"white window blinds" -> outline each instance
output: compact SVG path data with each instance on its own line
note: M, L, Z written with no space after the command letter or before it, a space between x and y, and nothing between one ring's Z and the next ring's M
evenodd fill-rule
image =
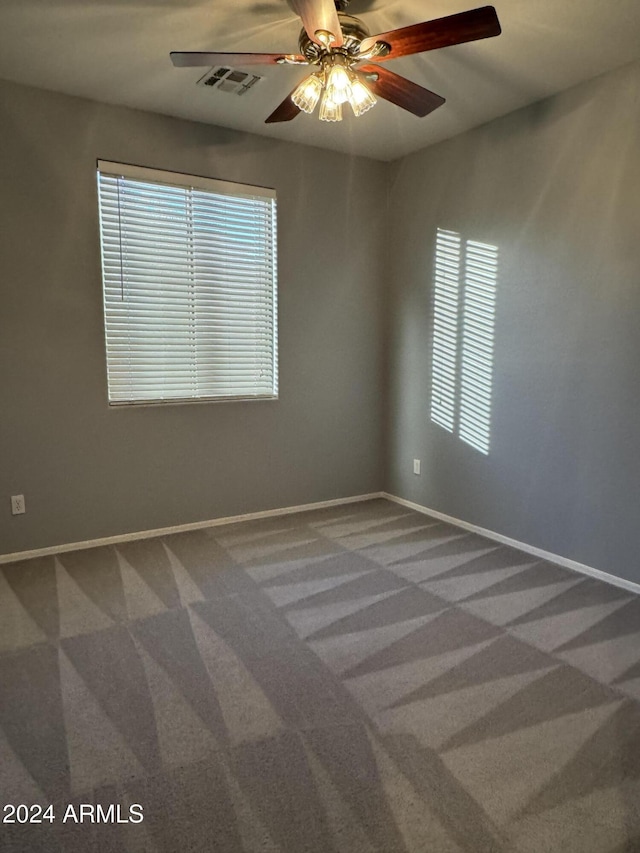
M270 190L98 161L98 175L109 403L122 404L200 400L273 398L277 396L276 215L275 193Z

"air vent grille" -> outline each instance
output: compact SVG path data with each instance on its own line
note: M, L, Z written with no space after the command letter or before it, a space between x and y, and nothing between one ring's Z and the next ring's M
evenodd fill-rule
M203 87L214 88L229 93L239 95L245 94L259 81L264 78L253 74L223 66L218 66L211 69L198 81L198 85Z

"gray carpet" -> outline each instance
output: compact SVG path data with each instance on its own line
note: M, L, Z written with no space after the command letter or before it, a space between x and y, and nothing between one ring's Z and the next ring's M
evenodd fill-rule
M257 853L483 853L487 851L615 853L640 849L640 600L621 590L578 575L387 502L378 500L5 565L0 573L0 790L4 803L54 804L55 824L0 825L0 850L12 853L176 853L206 851ZM61 823L67 804L120 804L124 818L134 802L144 807L143 823Z

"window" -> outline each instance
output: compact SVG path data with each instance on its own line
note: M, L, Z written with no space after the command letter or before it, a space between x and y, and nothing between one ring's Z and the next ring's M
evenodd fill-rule
M113 405L208 400L276 398L277 392L276 217L276 198L272 190L99 161L98 178L109 404Z
M432 370L431 420L451 433L457 433L461 439L483 454L489 453L495 314L498 260L498 247L470 240L464 242L457 232L438 229L436 241Z

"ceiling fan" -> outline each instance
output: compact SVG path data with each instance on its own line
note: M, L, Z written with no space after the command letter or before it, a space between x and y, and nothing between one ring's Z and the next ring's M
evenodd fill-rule
M380 97L420 117L426 116L445 102L444 98L413 82L392 72L380 64L391 59L499 35L501 28L495 9L487 6L408 26L371 36L367 27L360 19L345 13L349 0L291 0L292 6L302 20L303 28L299 37L299 54L287 54L204 52L171 52L171 60L176 67L228 65L234 66L261 65L306 65L316 67L266 119L266 123L290 121L302 111L312 113L320 100L320 120L337 121L342 120L342 105L348 101L357 117L371 108Z

